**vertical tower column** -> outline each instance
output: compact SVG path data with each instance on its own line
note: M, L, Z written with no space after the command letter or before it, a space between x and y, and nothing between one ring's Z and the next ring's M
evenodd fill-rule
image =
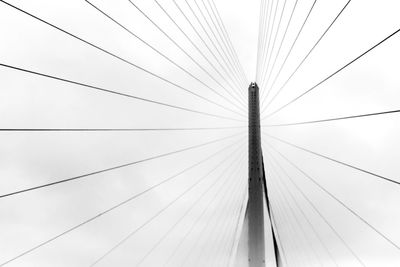
M263 169L262 162L261 139L260 122L259 99L259 89L256 83L251 83L248 90L249 115L248 152L248 157L249 161L248 165L249 171L248 191L249 195L248 200L247 214L249 227L248 228L248 258L250 267L265 267L265 248L264 225L263 192Z

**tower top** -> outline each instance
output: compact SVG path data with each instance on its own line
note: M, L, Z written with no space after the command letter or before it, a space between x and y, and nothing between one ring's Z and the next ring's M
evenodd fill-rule
M254 92L258 87L256 83L255 82L251 82L251 83L249 87L249 91Z

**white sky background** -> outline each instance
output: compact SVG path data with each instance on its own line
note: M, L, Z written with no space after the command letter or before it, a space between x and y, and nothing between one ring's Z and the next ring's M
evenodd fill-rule
M171 262L172 266L180 264L189 255L185 265L192 266L197 259L200 266L209 256L219 260L220 266L226 259L227 247L243 195L243 185L247 176L245 134L225 141L191 151L44 189L0 200L0 262L4 261L174 174L234 142L238 142L239 150L202 183L108 257L98 266L130 266L136 264L230 163L237 167L228 177L232 187L213 202ZM119 133L98 132L94 133L0 133L0 190L1 194L122 164L242 132L245 128L214 131ZM205 127L246 125L242 122L213 118L175 110L7 69L0 68L0 128L84 128ZM47 26L5 5L0 3L0 62L181 106L227 116L237 116L171 86ZM400 78L398 74L400 37L396 36L391 39L299 101L264 123L292 122L389 110L398 108ZM228 156L236 148L231 148L196 169L24 257L8 266L88 266L106 251ZM303 126L262 129L270 133L311 149L394 179L398 177L399 142L397 137L400 130L396 114L376 117ZM271 107L271 111L304 91L399 27L399 2L394 0L374 1L353 0L349 6L280 96ZM192 90L221 104L229 104L147 47L105 17L84 1L10 1L10 2L114 53ZM291 148L274 141L269 142L276 147L396 243L400 243L399 189L394 185ZM292 177L296 180L362 260L369 266L397 266L400 261L399 251L369 229L274 154ZM255 78L258 29L259 1L237 1L215 0L249 81ZM108 13L135 33L225 95L221 88L167 39L127 1L93 0L94 4ZM290 212L277 189L276 174L271 166L271 198L276 201L277 215L290 264L308 266L322 262L329 266L334 265L297 210L298 216L310 238L308 244L291 217L288 221L285 214ZM318 0L310 19L277 84L281 83L322 33L346 1ZM225 180L220 180L147 260L144 266L158 266L166 260ZM340 266L358 266L353 257L293 188L289 187L303 207ZM136 4L214 75L213 70L155 4L148 0L135 0ZM300 1L282 51L284 56L313 1ZM159 0L201 49L207 51L170 0ZM215 214L221 215L214 232L207 230L203 236L200 231ZM222 232L226 229L225 239L215 242ZM282 24L286 22L289 14L285 12ZM177 1L190 14L182 0ZM204 237L192 250L200 235ZM295 2L288 0L287 4L290 8ZM315 247L317 256L310 253ZM207 243L206 237L215 237ZM239 151L245 156L238 159ZM216 249L222 244L226 249Z

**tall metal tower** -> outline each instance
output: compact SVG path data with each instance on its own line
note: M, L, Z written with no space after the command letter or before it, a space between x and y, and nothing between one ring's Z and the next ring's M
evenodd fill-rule
M247 212L248 224L248 259L250 267L265 267L265 248L264 225L264 208L263 204L264 200L264 176L262 157L260 122L259 99L259 89L256 83L251 83L248 90L249 115L248 154L249 165L248 200Z

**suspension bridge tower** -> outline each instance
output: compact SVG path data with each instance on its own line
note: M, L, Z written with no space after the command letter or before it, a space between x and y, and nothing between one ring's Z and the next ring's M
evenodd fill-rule
M263 191L264 187L264 173L262 161L261 139L259 101L259 89L256 83L251 83L248 90L248 98L249 110L248 119L249 126L248 131L248 160L249 175L248 186L248 204L247 208L248 230L248 261L250 267L265 267L265 252L264 217L264 205L263 207L264 197Z

